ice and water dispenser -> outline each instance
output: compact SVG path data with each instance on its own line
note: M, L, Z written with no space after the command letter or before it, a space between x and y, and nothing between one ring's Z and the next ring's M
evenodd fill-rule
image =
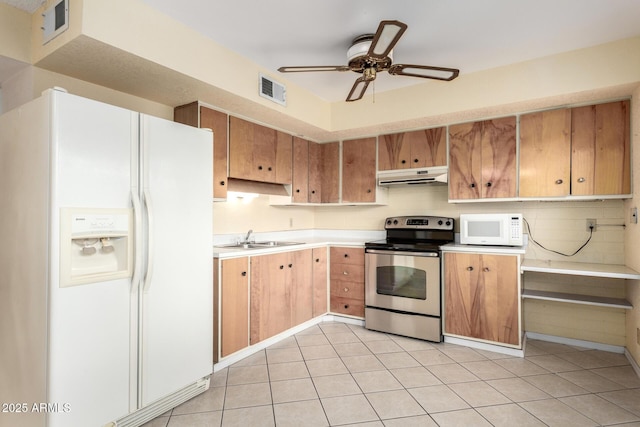
M74 286L131 277L132 273L133 247L133 224L132 213L130 209L84 209L62 208L61 213L61 227L60 240L61 248L60 261L60 287Z

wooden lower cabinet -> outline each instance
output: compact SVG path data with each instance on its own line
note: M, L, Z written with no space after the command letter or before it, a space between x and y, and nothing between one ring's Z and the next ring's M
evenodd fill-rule
M216 308L220 307L220 314L218 317L214 309L214 344L220 343L220 356L225 357L248 346L249 342L249 279L248 270L249 264L248 257L242 257L220 260L214 260L214 280L220 283L215 283L216 295L220 300L220 304L213 304ZM215 339L215 335L218 330L216 322L219 318L220 325L220 340ZM214 356L214 361L217 361L217 350Z
M279 253L251 257L250 264L251 268L250 303L250 343L254 344L264 340L312 318L313 312L313 289L311 285L312 277L312 249Z
M518 269L519 259L517 255L504 255L469 253L444 253L445 286L445 334L454 335L518 347L521 346L519 275Z
M360 317L364 317L364 248L330 247L330 308L331 312Z
M328 293L327 289L328 279L327 256L327 247L321 247L312 249L312 255L313 293L312 316L315 317L325 314L328 310Z

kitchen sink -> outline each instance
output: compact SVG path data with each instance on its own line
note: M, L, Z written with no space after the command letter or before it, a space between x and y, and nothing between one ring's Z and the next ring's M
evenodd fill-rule
M241 243L230 244L220 245L215 246L218 247L226 248L249 249L257 249L273 247L278 247L299 245L304 243L298 242L294 242L272 241L259 241L261 242Z

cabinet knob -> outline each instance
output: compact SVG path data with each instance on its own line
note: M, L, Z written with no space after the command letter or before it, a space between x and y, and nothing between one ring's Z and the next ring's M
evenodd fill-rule
M272 171L272 167L268 167L268 171Z
M401 160L401 164L406 164L406 160Z
M292 268L293 264L288 264L288 267L291 268Z
M317 192L314 190L312 190L311 193L314 194Z
M348 275L349 274L346 270L345 272L344 270L343 275Z
M284 267L284 265L280 265L279 268L279 269L283 269Z
M300 193L300 189L296 189L296 193Z
M577 182L582 183L586 181L587 180L583 177L579 177L581 178L578 178Z
M488 187L491 187L493 185L491 184L493 183L490 182L486 183L487 188Z
M417 158L413 160L414 163L418 163L419 162L419 158L418 160Z
M467 271L472 271L475 269L471 266L469 266L468 268L467 266Z
M484 272L488 272L491 270L487 267L484 267L483 270Z
M244 277L248 274L246 273L248 272L244 271L240 274Z
M371 189L367 189L367 193L371 193L373 191Z
M471 183L470 186L470 188L475 188L476 184L475 183Z
M318 258L316 258L315 261L317 263L319 263L320 259Z
M349 307L348 303L347 305L346 303L344 306L344 309L348 309Z
M348 254L345 253L344 256L344 258L348 258Z
M559 184L558 185L563 183L563 180L561 179L557 179L555 182L555 184Z
M263 167L262 166L258 166L258 170L263 170Z
M225 181L220 181L220 185L223 186L225 185Z
M349 288L347 287L345 287L344 290L345 293L349 291Z

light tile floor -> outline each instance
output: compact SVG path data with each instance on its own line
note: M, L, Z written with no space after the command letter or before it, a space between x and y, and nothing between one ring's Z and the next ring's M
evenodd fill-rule
M370 331L358 326L335 322L323 322L276 344L214 374L210 390L148 423L144 427L257 426L335 426L342 425L375 426L580 426L613 425L640 426L640 381L624 355L541 341L528 340L525 359L443 343L438 344Z

